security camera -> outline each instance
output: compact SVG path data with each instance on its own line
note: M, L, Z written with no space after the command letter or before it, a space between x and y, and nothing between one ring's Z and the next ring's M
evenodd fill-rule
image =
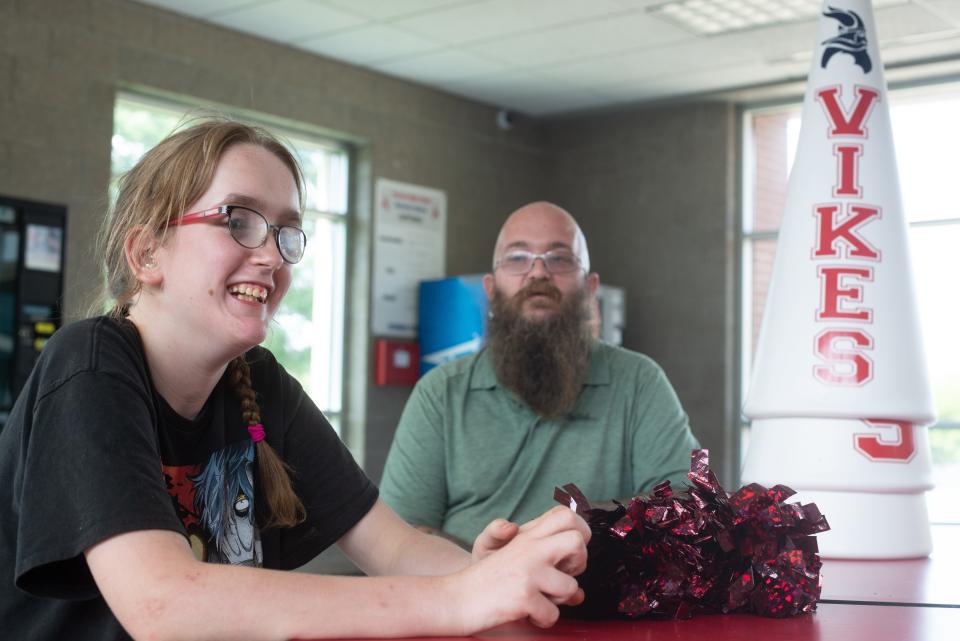
M511 130L515 120L515 115L507 109L499 109L496 114L496 123L498 128L503 131Z

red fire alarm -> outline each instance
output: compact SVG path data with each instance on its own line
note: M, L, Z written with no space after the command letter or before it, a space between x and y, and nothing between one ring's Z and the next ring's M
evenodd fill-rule
M375 371L375 381L378 386L411 386L416 383L419 371L419 348L417 342L382 338L376 340Z

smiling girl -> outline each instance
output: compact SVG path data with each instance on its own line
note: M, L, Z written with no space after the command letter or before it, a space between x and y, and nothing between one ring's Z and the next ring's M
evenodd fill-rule
M555 622L558 605L582 601L574 576L584 569L589 529L569 510L558 508L522 526L494 520L475 541L472 555L441 539L418 532L399 519L386 504L301 387L260 344L291 282L292 266L302 258L307 240L301 228L302 177L293 155L267 131L228 120L210 120L175 133L156 146L122 179L116 208L101 233L110 313L65 326L49 341L0 435L0 627L10 639L283 639L301 637L464 635L525 616L542 627ZM335 542L371 577L331 577L276 571L297 568Z

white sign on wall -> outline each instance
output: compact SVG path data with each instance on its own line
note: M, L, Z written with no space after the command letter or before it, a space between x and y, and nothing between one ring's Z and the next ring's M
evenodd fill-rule
M376 200L374 254L372 333L379 336L416 337L418 328L417 300L419 281L440 278L445 275L446 194L440 190L378 178L376 182Z

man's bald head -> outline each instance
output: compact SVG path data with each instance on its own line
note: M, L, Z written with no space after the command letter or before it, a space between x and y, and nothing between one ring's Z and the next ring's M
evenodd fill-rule
M512 249L526 249L539 252L565 247L571 250L578 258L585 273L590 271L590 263L586 240L578 224L570 213L555 204L544 201L538 201L526 205L513 212L504 223L498 236L494 251L493 261L495 266L502 254ZM544 248L536 249L536 244Z

